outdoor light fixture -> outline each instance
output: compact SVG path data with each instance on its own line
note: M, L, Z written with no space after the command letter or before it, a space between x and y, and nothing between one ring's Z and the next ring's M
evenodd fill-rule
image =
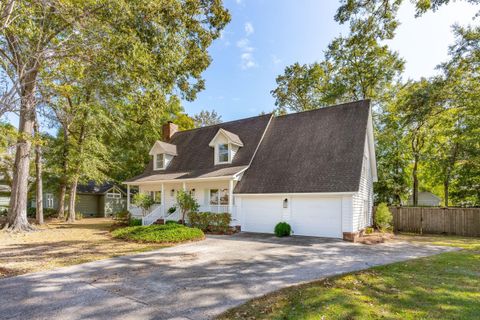
M175 190L173 189L171 189L171 197L173 197L175 193Z
M190 190L190 194L191 196L195 196L195 188L194 188Z
M288 208L288 200L286 197L283 201L283 208Z

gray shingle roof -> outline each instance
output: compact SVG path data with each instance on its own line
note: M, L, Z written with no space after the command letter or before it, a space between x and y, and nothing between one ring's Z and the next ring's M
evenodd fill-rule
M323 192L353 192L358 191L360 179L370 105L369 100L364 100L325 108L277 117L273 119L251 165L246 171L234 190L235 193L300 193Z
M129 180L126 182L134 182L143 181L147 177L150 179L161 180L182 179L213 176L217 177L219 173L226 175L232 175L245 168L250 162L269 121L272 115L268 114L260 116L238 120L190 130L180 131L174 134L169 143L177 146L177 156L174 157L166 170L153 170L153 161L151 160L144 172L140 175ZM238 150L231 164L214 165L214 148L208 146L210 142L221 128L236 135L245 145ZM222 170L228 168L232 169L222 171Z

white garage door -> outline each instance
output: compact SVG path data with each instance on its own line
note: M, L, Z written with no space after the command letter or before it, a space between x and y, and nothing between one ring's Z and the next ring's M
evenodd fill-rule
M252 198L242 198L241 203L242 213L244 218L244 222L242 226L242 231L266 233L273 233L275 225L282 220L282 200L277 197L256 197Z
M300 235L326 237L342 238L341 213L341 199L337 198L324 198L318 199L306 197L292 197L291 206L291 225L295 235Z

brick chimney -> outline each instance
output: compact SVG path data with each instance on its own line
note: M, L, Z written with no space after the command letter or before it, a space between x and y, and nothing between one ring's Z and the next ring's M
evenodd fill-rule
M167 123L163 125L162 130L163 140L164 138L165 142L169 142L172 137L178 130L178 126L171 121L168 121Z

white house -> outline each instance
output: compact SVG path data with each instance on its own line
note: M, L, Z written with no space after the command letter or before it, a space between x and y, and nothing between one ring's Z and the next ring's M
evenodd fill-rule
M175 195L178 190L188 190L201 205L200 211L227 212L232 213L233 225L240 226L242 231L272 233L276 224L282 220L290 223L295 235L341 238L352 240L362 229L372 224L373 182L377 180L372 118L369 100L365 100L282 116L264 115L191 130L177 131L177 126L171 123L163 127L164 141L157 141L149 152L152 158L144 173L125 182L129 191L131 186L138 186L140 192L150 192L158 204L143 219L145 224L150 224L160 218L179 220L178 212L168 215L168 208L175 205ZM140 216L140 210L128 202L131 213Z

